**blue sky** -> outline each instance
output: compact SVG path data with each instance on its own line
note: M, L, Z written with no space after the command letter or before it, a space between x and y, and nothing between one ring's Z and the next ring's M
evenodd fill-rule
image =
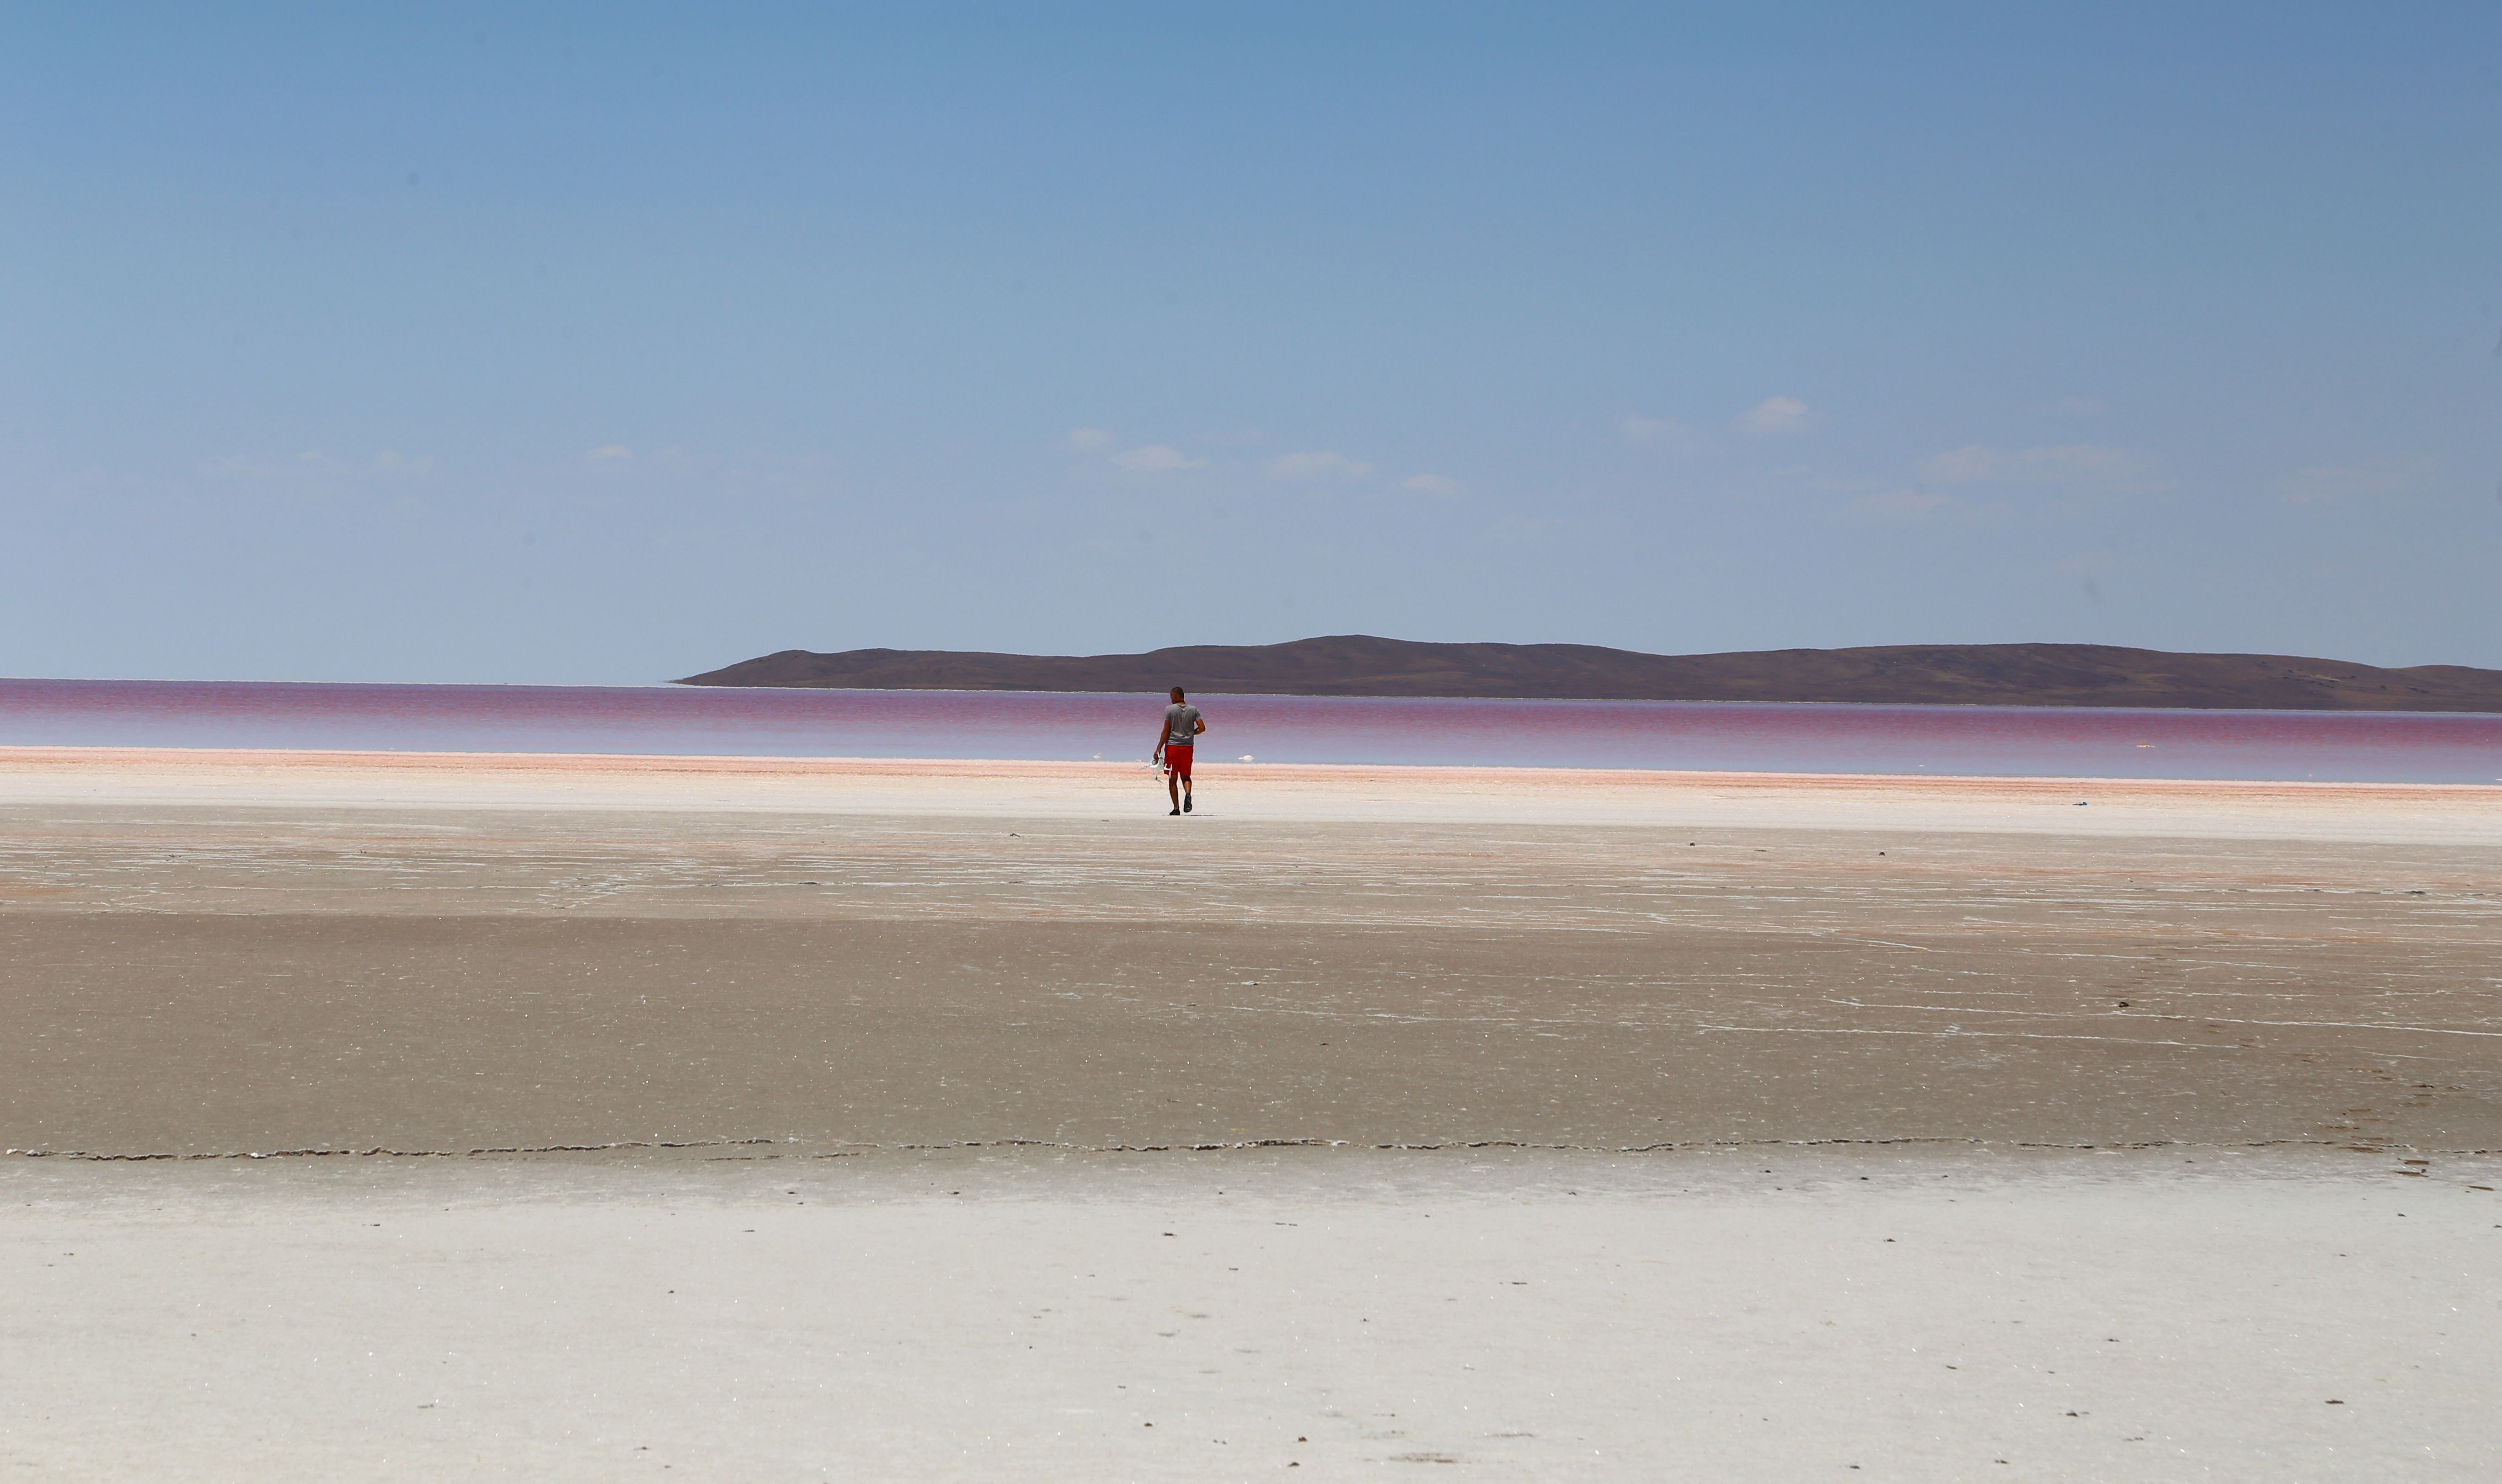
M1591 642L1661 651L2058 639L2502 667L2502 7L2455 6L17 6L0 13L0 489L13 529L0 594L0 674L641 683L784 648L923 647L1086 653L1359 631L1426 639Z

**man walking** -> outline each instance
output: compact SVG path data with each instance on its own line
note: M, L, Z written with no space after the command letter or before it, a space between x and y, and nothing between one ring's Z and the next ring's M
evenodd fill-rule
M1169 813L1176 816L1191 810L1192 767L1196 736L1207 727L1198 709L1186 702L1184 689L1175 686L1169 691L1171 702L1166 710L1153 756L1161 760L1167 776L1167 790L1173 805Z

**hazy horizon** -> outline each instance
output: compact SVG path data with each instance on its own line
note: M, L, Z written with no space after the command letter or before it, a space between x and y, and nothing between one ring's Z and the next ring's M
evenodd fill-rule
M0 489L17 520L0 672L27 676L641 685L795 647L1105 654L1360 632L1435 642L1584 643L1660 654L2028 641L2502 668L2491 571L2502 549L2502 214L2490 164L2502 124L2502 13L2485 6L2031 9L1287 6L966 5L906 11L562 5L357 13L292 5L16 10L0 32Z

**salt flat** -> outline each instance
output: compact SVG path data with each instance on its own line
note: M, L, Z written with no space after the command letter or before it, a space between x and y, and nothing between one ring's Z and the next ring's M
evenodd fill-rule
M0 1458L36 1475L255 1480L358 1478L1069 1479L1397 1478L1434 1472L1505 1479L2486 1479L2502 1463L2489 1399L2502 1339L2491 1277L2502 1244L2491 1160L2407 1181L2273 1154L1928 1157L1762 1149L1651 1157L1294 1151L1134 1157L986 1153L585 1165L556 1162L21 1166L0 1235L12 1290L0 1341L12 1381Z
M1295 1468L1365 1477L1438 1462L1507 1477L2484 1477L2497 1435L2475 1398L2494 1366L2495 1150L2502 1149L2502 789L1210 767L1203 812L1166 819L1137 770L1099 765L156 753L0 749L0 1130L11 1374L31 1375L0 1457L59 1471L239 1476L1233 1477ZM1080 1272L1134 1291L1066 1307ZM1121 1411L1119 1389L1153 1388L1178 1411ZM1164 1330L1100 1319L1153 1297Z

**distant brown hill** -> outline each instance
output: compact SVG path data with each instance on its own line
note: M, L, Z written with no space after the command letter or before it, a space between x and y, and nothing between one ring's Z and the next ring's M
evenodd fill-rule
M1136 655L1071 657L870 649L826 654L788 650L681 680L685 685L843 689L1158 692L1178 684L1196 692L1398 696L1885 702L1891 703L2502 712L2502 671L2441 664L2388 669L2346 661L2270 655L2200 655L2078 644L1931 645L1665 656L1572 644L1424 643L1348 634L1263 646L1184 646Z

